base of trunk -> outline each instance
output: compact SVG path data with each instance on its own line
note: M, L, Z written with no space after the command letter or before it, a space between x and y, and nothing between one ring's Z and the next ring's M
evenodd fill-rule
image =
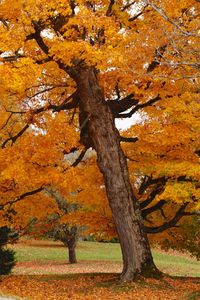
M159 270L158 270L154 264L151 266L149 266L140 271L133 270L133 269L129 267L125 270L124 270L120 276L120 282L129 282L137 279L138 278L142 277L149 278L154 278L159 279L163 277L163 273Z

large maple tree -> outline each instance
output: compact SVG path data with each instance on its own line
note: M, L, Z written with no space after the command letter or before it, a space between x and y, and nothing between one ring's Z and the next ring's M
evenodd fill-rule
M199 73L199 48L198 43L199 37L198 0L176 1L172 4L167 1L58 1L8 1L1 1L0 30L1 41L0 45L1 57L1 115L1 148L11 152L16 150L7 150L8 146L16 143L23 135L38 131L38 137L34 135L34 139L38 139L33 147L45 141L41 158L35 157L35 180L38 185L44 173L38 173L37 166L38 160L52 167L52 160L55 164L55 151L51 151L52 141L44 138L49 123L55 123L62 110L62 130L60 126L53 129L54 139L61 135L66 136L62 143L54 144L62 149L57 158L60 164L60 153L68 153L77 147L77 130L72 130L78 128L80 133L80 143L84 146L79 159L89 147L95 148L97 155L97 163L104 179L107 196L117 230L122 250L124 266L121 276L123 280L130 280L138 274L156 271L149 245L143 225L140 205L130 183L127 160L121 147L121 142L136 142L137 129L130 138L121 137L115 125L115 118L129 118L135 113L142 110L147 113L142 117L158 119L166 108L164 121L169 117L174 106L178 112L184 111L184 106L194 102L195 106L191 105L190 110L198 109ZM27 183L27 170L23 169L20 180ZM153 125L149 132L160 130L159 126ZM199 127L196 120L193 129L196 133ZM24 143L31 144L30 137ZM144 140L143 147L147 145L151 148ZM9 172L16 172L11 167ZM11 190L13 182L9 182ZM63 120L66 116L66 125ZM20 116L20 121L15 120ZM7 163L3 161L2 166Z

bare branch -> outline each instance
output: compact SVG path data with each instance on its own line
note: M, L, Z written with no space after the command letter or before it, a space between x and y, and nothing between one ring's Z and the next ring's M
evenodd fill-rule
M196 69L200 69L200 63L196 62L193 63L185 61L180 62L168 61L165 60L165 62L160 62L159 64L170 66L173 66L175 68L181 66L186 66Z

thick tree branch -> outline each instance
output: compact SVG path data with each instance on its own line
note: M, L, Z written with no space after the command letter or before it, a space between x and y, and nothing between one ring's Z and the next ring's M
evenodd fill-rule
M134 99L134 94L131 94L126 97L122 99L118 100L109 100L105 102L109 105L109 106L114 116L118 116L118 114L125 111L129 109L135 105L138 104L139 100ZM118 92L119 94L119 91Z
M54 112L58 112L63 110L67 110L76 108L78 105L78 98L76 98L76 91L68 97L59 105L54 105L49 102L49 105L36 109L33 111L32 112L33 116L35 114L40 114L38 113L44 112L48 110L52 110ZM69 100L73 99L72 100L72 101Z
M86 149L83 149L78 157L71 166L74 167L75 167L81 162L85 155L88 149L84 148Z
M120 100L121 98L121 93L119 87L119 81L117 81L115 88L115 92L117 96L117 99L115 100Z
M75 92L71 95L59 105L51 105L50 109L54 110L52 111L54 112L58 112L63 110L67 110L74 109L78 106L79 100L77 96L76 98L76 92ZM73 100L69 102L70 99L71 99Z
M162 232L170 228L175 227L180 220L184 215L185 213L185 209L188 205L190 203L184 203L177 211L175 215L170 221L166 222L165 221L162 225L155 227L150 227L144 226L144 229L146 233L150 233L153 234Z
M130 118L134 113L143 108L150 106L152 106L152 105L162 99L161 98L158 94L158 96L154 98L149 100L146 102L145 103L136 105L130 112L116 115L115 118Z
M46 63L52 61L52 58L50 57L49 57L39 60L34 61L37 63L35 64L41 65Z
M45 54L49 56L49 49L47 45L45 44L43 39L40 34L41 34L41 32L44 28L39 23L35 21L32 21L32 22L35 32L31 34L28 37L27 35L27 40L30 40L35 39L37 43L40 48Z
M160 200L159 202L152 206L148 208L144 209L142 209L142 217L145 218L146 218L146 216L156 211L156 210L160 210L166 203L166 201L164 200Z
M110 1L106 14L106 16L111 16L112 14L112 10L114 3L115 5L115 0L110 0Z
M167 181L167 178L165 177L161 177L154 179L150 178L152 177L145 176L144 180L143 181L140 186L139 190L138 195L143 195L151 186L155 186L152 191L148 195L146 199L141 202L140 201L140 206L141 210L143 210L154 200L156 196L162 192L163 192L164 189Z
M67 66L60 60L54 60L52 56L49 53L49 49L48 47L41 36L41 31L44 29L42 25L35 21L32 21L33 26L35 30L36 31L28 36L27 35L27 40L30 40L35 39L35 40L40 48L47 56L46 60L49 61L55 61L53 62L57 63L58 67L64 71L73 78L73 76L76 76L77 74L76 70L74 68ZM79 64L79 59L78 62ZM75 61L74 63L76 63Z
M124 137L120 136L120 140L121 142L125 142L134 143L138 141L138 138L136 137L132 138L134 137Z
M147 199L140 203L140 208L143 209L149 205L155 198L157 195L161 193L164 189L164 185L158 185L158 187L157 185L149 195L147 198Z
M139 195L142 195L146 190L146 189L152 185L162 185L166 184L168 178L163 176L164 177L153 178L155 179L151 178L153 177L145 176L145 178L141 184L139 190Z

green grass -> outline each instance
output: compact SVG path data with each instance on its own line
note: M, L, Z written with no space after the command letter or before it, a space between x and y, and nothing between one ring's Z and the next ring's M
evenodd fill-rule
M157 251L153 251L154 260L159 269L171 275L200 277L200 263L190 257L178 255L174 255ZM121 262L121 253L119 244L115 243L111 244L111 243L84 242L79 242L77 249L77 256L78 260L102 261L106 261ZM52 247L52 243L50 248L48 245L44 246L40 245L34 246L19 245L14 246L16 253L16 257L17 261L21 262L26 261L37 261L44 262L50 260L67 260L67 249L63 247Z
M121 261L121 253L120 248L118 244L105 243L87 242L79 242L77 249L77 256L78 260L96 260L101 261L105 260L116 261ZM28 246L24 245L19 247L14 245L14 249L16 252L16 258L18 262L27 261L35 261L56 260L68 260L68 255L67 248L61 247L52 247L44 246L46 247L38 246Z
M164 253L159 253L158 251L154 251L153 254L155 262L158 267L159 268L165 271L166 273L175 275L186 276L200 277L200 262L199 262L194 259L189 258L191 257L186 257L179 255L175 255ZM173 272L170 271L172 270Z

